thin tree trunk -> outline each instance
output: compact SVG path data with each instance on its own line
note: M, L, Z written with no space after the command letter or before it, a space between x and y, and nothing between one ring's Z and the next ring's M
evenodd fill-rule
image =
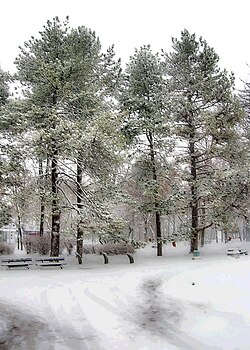
M228 233L226 229L224 232L224 242L227 243L228 241Z
M147 214L143 217L144 221L144 241L147 242L148 240L148 216Z
M19 214L18 215L18 233L20 245L21 250L23 250L23 237L22 233L21 218ZM19 250L19 247L18 248Z
M45 172L44 174L43 167L43 162L40 158L39 161L39 167L40 187L40 219L39 232L40 236L43 236L44 232L45 212L46 208L45 203L45 191L46 193L45 185L46 187L45 180L47 179L49 172L49 168L50 162L48 156L47 159Z
M215 229L216 235L216 243L218 243L219 242L218 237L218 232L217 228Z
M197 175L196 162L195 149L194 134L195 133L191 132L190 135L189 149L191 161L191 181L190 185L191 193L191 238L190 253L193 253L194 250L198 250L198 206L197 185ZM191 129L192 131L192 127L191 125Z
M52 208L51 212L52 216L51 221L51 256L59 256L60 236L60 218L61 214L59 204L59 193L58 182L59 178L58 155L58 151L56 139L52 139L51 146L52 144L51 170L51 182L52 204ZM52 92L52 105L53 109L57 104L58 96L58 89L56 86ZM54 129L56 126L56 121L54 121Z
M154 191L154 195L155 215L156 230L157 248L157 256L162 256L162 243L161 222L161 217L159 207L158 196L159 198L158 181L156 167L155 157L155 153L153 141L153 137L151 131L150 133L149 131L147 136L149 141L150 150L151 164L152 168L153 178L155 184Z
M173 232L172 232L175 237L176 231L176 223L175 214L173 214Z
M247 242L249 242L250 240L250 224L248 216L245 220L245 237Z
M44 176L43 171L43 163L42 159L39 159L39 172L40 190L40 225L39 232L40 236L43 236L44 232L44 227L45 209L45 202L44 193L43 176Z
M55 149L52 156L51 165L51 179L52 201L52 218L51 239L51 256L59 256L60 233L60 210L59 206L58 189L58 160L57 162L58 153L57 149Z
M83 196L82 183L83 173L81 157L79 157L77 161L77 207L79 211L79 217L77 229L77 253L78 263L82 265L83 247L83 234L84 234L82 226L81 217L83 205Z
M204 225L205 223L205 201L202 201L201 206L201 225ZM203 247L205 243L205 231L204 227L201 231L200 235L201 241L201 247Z

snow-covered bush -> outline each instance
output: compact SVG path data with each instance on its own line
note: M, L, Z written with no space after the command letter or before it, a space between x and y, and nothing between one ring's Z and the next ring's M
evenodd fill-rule
M14 253L14 247L13 245L1 242L0 245L0 255L10 255Z
M50 251L50 237L46 235L43 236L26 236L24 239L24 244L27 254L32 253L38 253L41 255L48 255Z
M131 241L132 246L136 249L145 248L146 244L145 242L139 241L133 241L135 240Z
M95 254L96 252L96 245L90 244L84 244L83 247L83 254Z
M60 246L63 248L65 248L68 254L71 255L75 246L76 246L76 239L71 237L62 237L60 241Z
M128 253L133 254L135 251L135 249L133 245L129 243L123 244L125 243L105 243L107 244L103 244L97 245L95 247L95 252L98 254L102 253L102 252L107 254L110 255L123 255Z

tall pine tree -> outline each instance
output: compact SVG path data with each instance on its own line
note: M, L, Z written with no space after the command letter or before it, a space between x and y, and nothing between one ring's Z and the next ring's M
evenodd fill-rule
M233 139L235 135L234 127L240 118L239 103L233 93L234 78L219 67L219 58L215 51L202 38L196 39L195 34L190 34L187 30L183 30L180 39L173 39L173 51L165 55L165 65L171 99L172 119L173 126L172 133L178 141L179 147L178 154L183 156L182 160L188 171L183 180L187 182L189 189L189 203L191 215L191 243L190 252L198 249L199 234L207 227L212 225L211 219L207 222L203 212L210 197L209 188L214 171L213 164L214 159L226 156L224 150Z

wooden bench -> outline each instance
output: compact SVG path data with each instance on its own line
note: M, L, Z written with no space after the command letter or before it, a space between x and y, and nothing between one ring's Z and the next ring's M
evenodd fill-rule
M30 265L33 265L32 258L2 258L1 261L1 265L9 268L18 267L26 267L28 270Z
M36 258L36 265L40 267L47 267L58 266L62 269L64 264L65 265L66 265L65 258L63 257L39 257L41 258Z
M109 263L109 259L107 254L103 252L99 253L103 256L104 260L104 264L108 264ZM130 263L134 263L134 257L130 254L128 253L126 254L128 258Z
M246 250L242 250L238 248L230 248L232 249L228 249L227 254L228 256L239 257L241 255L248 255L248 251Z
M104 260L104 264L108 264L109 262L108 255L105 253L103 252L99 253L103 256Z
M128 253L126 254L129 260L129 263L134 263L134 257L130 254Z

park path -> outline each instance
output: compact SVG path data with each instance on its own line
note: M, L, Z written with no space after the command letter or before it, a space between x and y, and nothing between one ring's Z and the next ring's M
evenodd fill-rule
M83 270L0 271L2 286L0 290L0 350L140 350L144 349L155 350L197 349L210 350L210 347L200 343L180 331L185 305L173 298L165 295L162 288L173 275L188 269L190 265L176 264L170 268L157 271L155 266L114 267L103 268L95 270Z
M0 350L70 350L83 350L102 349L95 340L95 336L84 332L80 334L72 327L56 323L48 318L44 319L38 316L34 316L33 312L28 312L20 309L17 305L10 304L5 302L0 302ZM85 327L87 332L89 327Z

